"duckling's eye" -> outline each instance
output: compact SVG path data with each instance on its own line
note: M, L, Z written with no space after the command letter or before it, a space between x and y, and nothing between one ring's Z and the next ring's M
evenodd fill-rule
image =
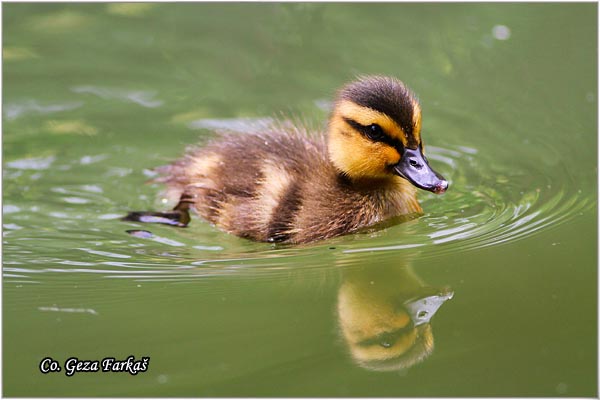
M349 118L343 118L348 124L372 141L377 142L382 142L387 143L391 145L391 141L390 139L383 130L378 124L362 125L353 120Z
M368 126L367 135L370 139L376 141L380 141L384 139L385 135L382 128L378 125L376 124L372 124Z
M379 346L385 348L389 348L393 346L396 342L398 338L393 335L387 334L386 334L379 338Z

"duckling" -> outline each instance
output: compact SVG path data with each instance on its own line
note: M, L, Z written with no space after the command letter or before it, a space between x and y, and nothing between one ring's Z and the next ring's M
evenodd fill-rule
M167 184L167 196L180 201L171 213L133 212L123 219L144 222L157 222L186 226L190 220L188 210L193 209L206 220L227 232L252 240L298 244L311 242L362 230L399 216L417 216L422 213L415 187L439 194L446 191L449 183L430 167L424 155L421 134L421 108L415 95L398 79L380 76L365 76L339 89L329 120L327 132L309 133L306 128L283 123L259 133L245 134L224 133L204 147L192 149L182 158L157 170L161 176L155 181Z

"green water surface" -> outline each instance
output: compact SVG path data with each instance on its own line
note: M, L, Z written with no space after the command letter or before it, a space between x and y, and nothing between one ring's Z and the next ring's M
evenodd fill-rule
M3 8L3 322L3 396L597 396L597 4L570 4L301 3L229 4L103 3L92 4L4 3ZM179 157L187 145L207 140L218 126L247 133L259 122L283 113L297 116L311 126L323 128L336 89L361 73L398 76L418 94L423 111L423 134L430 163L450 181L450 189L442 196L419 192L425 214L419 219L374 232L357 234L297 247L255 243L224 233L197 218L186 229L122 222L118 218L131 210L165 210L159 186L144 184L152 175L151 169ZM404 301L443 288L454 293L430 321L434 349L413 366L385 370L356 356L348 330L357 332L380 316L378 324L388 324ZM134 376L126 372L65 373L66 359L101 360L106 357L122 359L149 357L148 369ZM49 356L64 369L42 374L38 365ZM386 357L395 344L379 337L372 348ZM150 230L151 238L127 235L130 229Z

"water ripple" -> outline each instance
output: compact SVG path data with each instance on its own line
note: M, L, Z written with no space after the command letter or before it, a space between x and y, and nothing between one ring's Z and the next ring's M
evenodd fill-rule
M81 86L77 86L70 89L75 93L82 94L91 94L106 100L110 100L115 99L133 103L148 108L154 108L162 106L164 102L156 98L157 93L154 91L128 90L100 87L89 85L85 85Z
M6 104L4 109L5 116L7 120L13 120L25 115L34 114L49 114L73 110L80 107L85 103L81 102L75 102L59 104L47 104L45 105L41 104L35 100L30 100L20 103L14 103Z
M380 251L394 251L408 247L419 247L424 257L436 256L450 252L460 252L507 243L525 238L567 221L594 208L594 199L583 196L581 190L576 189L577 183L563 177L549 177L535 165L512 165L510 169L498 167L491 163L487 166L482 165L485 161L476 156L476 150L466 148L442 149L431 146L427 149L433 153L429 156L436 164L443 163L443 168L439 168L442 174L450 178L450 189L441 199L426 195L422 206L428 213L419 219L418 225L390 227L389 231L401 231L391 245L344 250L345 253L354 253ZM532 186L532 176L536 177L538 183ZM552 182L563 182L561 186ZM566 168L562 173L567 174Z

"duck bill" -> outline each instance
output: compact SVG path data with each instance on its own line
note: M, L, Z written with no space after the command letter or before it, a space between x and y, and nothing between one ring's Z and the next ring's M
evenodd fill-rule
M416 187L425 190L438 194L444 193L448 187L448 182L438 173L433 170L429 165L420 148L414 150L406 148L402 154L400 162L393 167L394 172L401 177L407 180Z
M427 323L429 323L432 317L445 302L453 298L454 292L448 288L444 288L444 289L432 295L419 297L409 300L404 303L404 307L408 312L415 326L418 326Z

